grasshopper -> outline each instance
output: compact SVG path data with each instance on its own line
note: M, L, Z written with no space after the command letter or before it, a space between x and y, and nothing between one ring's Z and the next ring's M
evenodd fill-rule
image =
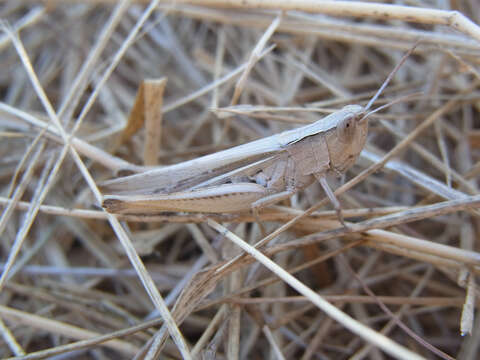
M327 183L326 176L332 173L336 175L342 174L354 164L365 144L368 132L368 116L379 109L368 112L371 105L375 101L409 55L414 51L415 45L400 61L365 107L358 105L349 105L311 124L188 161L108 181L103 186L113 193L104 197L103 206L108 212L120 214L152 214L164 211L183 212L224 213L247 211L251 210L257 219L260 209L286 199L317 180L330 200L336 211L339 219L344 224L340 204Z

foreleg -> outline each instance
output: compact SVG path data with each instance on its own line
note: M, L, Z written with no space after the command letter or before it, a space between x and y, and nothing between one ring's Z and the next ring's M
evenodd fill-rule
M339 220L344 227L347 227L343 217L341 205L340 203L333 192L329 186L324 174L315 174L315 176L319 182L323 189L333 206L337 214L337 216Z

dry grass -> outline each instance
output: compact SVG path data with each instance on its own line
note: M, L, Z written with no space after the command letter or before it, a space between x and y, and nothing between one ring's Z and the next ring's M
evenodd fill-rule
M479 232L480 115L480 11L475 0L451 1L452 11L442 8L444 1L418 1L411 7L374 4L370 2L266 1L119 1L33 1L2 1L0 44L0 188L0 230L2 265L0 281L0 358L133 358L324 359L445 358L476 359L479 353L480 319L474 317L477 292L475 276L480 273ZM366 104L401 57L420 38L421 42L373 107L412 93L423 93L371 116L368 142L358 162L341 180L329 179L343 206L348 228L342 227L317 183L283 203L261 211L260 216L269 235L263 238L251 213L220 215L171 213L148 216L110 215L101 209L102 194L98 187L103 181L125 173L142 172L149 166L177 163L305 124L350 103Z

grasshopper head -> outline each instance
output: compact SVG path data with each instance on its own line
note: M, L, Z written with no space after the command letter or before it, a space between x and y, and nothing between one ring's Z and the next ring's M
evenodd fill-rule
M368 130L368 121L363 120L366 112L364 107L357 105L347 105L340 112L342 115L341 119L337 124L335 131L327 133L326 139L329 152L331 169L338 173L342 173L354 164L366 141Z
M350 144L355 141L355 137L362 134L366 124L365 125L366 121L362 121L365 114L365 110L362 106L358 105L347 105L342 110L345 114L337 126L337 135L338 141L346 144Z

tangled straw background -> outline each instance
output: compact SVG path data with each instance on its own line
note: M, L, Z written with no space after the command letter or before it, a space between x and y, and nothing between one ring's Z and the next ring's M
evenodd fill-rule
M474 359L478 356L480 321L474 316L478 295L476 277L480 269L478 236L480 151L479 108L480 11L474 1L417 1L412 7L359 2L219 1L160 2L60 1L5 1L1 3L0 68L0 223L2 267L0 282L1 356L28 359L49 357L126 359L194 357L240 359L272 358L337 359L436 357ZM340 179L329 179L343 206L348 228L341 227L317 183L293 197L290 202L262 210L260 217L270 236L262 250L267 260L250 247L263 237L250 213L223 215L171 213L148 216L112 216L101 210L101 183L115 176L145 171L146 167L173 164L312 122L350 103L366 104L405 52L420 38L420 43L373 107L413 93L418 94L371 116L368 142L357 164ZM240 244L251 255L240 258ZM334 321L326 300L335 306ZM315 212L303 213L314 204Z

